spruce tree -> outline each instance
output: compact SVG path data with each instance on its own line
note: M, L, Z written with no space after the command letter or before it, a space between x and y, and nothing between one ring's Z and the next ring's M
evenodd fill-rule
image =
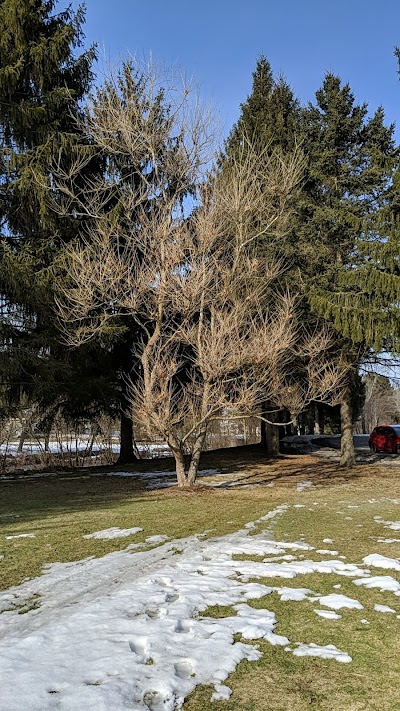
M397 240L390 236L388 211L392 202L393 187L392 182L399 161L394 153L393 126L384 126L384 113L381 108L369 119L366 104L357 105L348 84L343 85L337 76L327 74L320 90L316 92L316 104L310 104L304 112L303 140L308 157L308 168L297 230L302 248L309 242L312 246L302 272L305 292L313 312L331 324L340 336L337 346L352 372L342 404L342 465L351 465L354 460L352 432L352 392L359 382L358 367L371 349L380 350L398 329L398 311Z
M245 135L254 143L258 143L260 148L272 150L278 146L283 150L291 150L294 146L298 129L299 112L300 106L291 89L283 77L275 79L269 61L261 54L252 77L252 90L246 102L241 105L241 113L239 119L232 129L226 142L225 151L228 156L235 152Z
M1 338L0 378L9 400L17 401L23 393L40 406L44 417L50 418L59 408L70 419L93 415L101 410L113 411L116 386L111 358L106 352L100 360L98 349L91 346L77 352L69 351L59 343L59 335L54 324L54 290L61 273L57 266L64 246L77 235L76 219L68 218L60 219L49 205L48 190L52 188L52 164L61 150L65 161L71 160L79 146L85 151L84 141L75 123L80 104L93 81L92 64L97 52L92 48L76 57L76 51L83 43L82 25L84 18L83 8L74 13L72 7L57 13L55 0L1 0L0 5L0 182L0 218L1 240L0 250ZM99 164L88 169L99 170Z
M243 158L245 151L244 141L248 141L261 152L266 151L271 154L275 152L283 157L296 149L298 142L300 114L300 106L291 89L283 77L274 78L270 63L264 56L260 56L253 73L252 90L246 102L241 105L240 117L232 129L225 144L225 150L219 163L223 170L229 170L229 163L239 155ZM282 290L288 287L289 275L289 266L293 268L293 245L295 238L291 225L287 225L287 229L279 240L262 237L258 246L258 250L262 264L268 259L281 261L285 266L286 272L282 278ZM274 404L266 401L263 408L261 424L261 443L270 455L275 456L279 453L279 436L284 432L281 428L270 423L280 421L287 415L281 411L277 412Z
M398 332L398 306L397 227L400 201L398 197L398 158L393 141L393 126L385 127L383 110L379 109L371 119L367 115L367 104L357 105L349 86L342 86L340 79L332 74L327 74L313 104L301 109L284 80L275 81L269 63L262 56L253 75L253 90L246 103L242 105L241 115L226 144L226 156L237 150L244 133L262 149L273 150L277 147L289 152L300 142L306 155L305 179L296 199L295 215L286 233L279 242L264 241L264 248L282 261L286 268L282 281L285 287L296 290L300 298L303 321L311 326L320 318L337 332L336 350L350 369L347 392L342 404L342 464L351 464L354 459L352 435L352 417L357 409L351 404L360 401L362 386L358 371L359 363L373 351L382 347L394 349Z

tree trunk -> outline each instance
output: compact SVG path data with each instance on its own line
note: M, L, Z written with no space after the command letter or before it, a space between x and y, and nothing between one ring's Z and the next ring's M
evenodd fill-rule
M272 457L277 457L280 451L279 446L279 427L263 420L261 420L261 439L260 444L265 448L268 455ZM274 407L272 403L266 400L263 404L261 416L273 422L276 418L277 413L271 411Z
M324 434L325 418L324 413L323 406L317 403L315 406L315 433L323 435Z
M28 434L27 428L23 427L20 434L18 446L17 453L22 453L24 443Z
M119 464L128 464L137 460L134 449L133 421L129 414L131 410L128 393L127 379L131 373L132 361L131 348L130 344L125 344L120 348L121 368L121 383L120 416L120 453L117 462Z
M311 403L308 410L307 414L308 434L313 435L314 435L315 431L315 404Z
M194 445L187 477L189 487L193 485L196 479L197 474L200 460L201 453L203 448L204 442L206 435L206 430L202 430Z
M267 424L263 418L261 421L261 432L260 443L263 447L267 448ZM263 403L261 415L262 417L266 417L266 412L268 408L267 403Z
M300 432L299 430L298 419L296 414L290 413L290 418L292 422L292 425L294 433L295 436L299 436Z
M274 457L278 457L280 452L279 426L266 423L267 427L267 452L269 456ZM272 417L275 418L275 413L272 413Z
M177 479L178 487L181 488L188 486L188 481L186 476L184 456L180 450L175 448L171 447L175 460L176 473Z
M121 409L120 420L120 451L117 463L120 464L124 464L131 463L137 459L134 453L133 442L133 423L131 418L127 416L125 412Z
M366 424L366 419L365 412L363 409L361 421L361 425L362 433L365 434L368 432Z
M340 465L344 467L350 467L354 465L355 461L355 454L353 436L353 431L352 412L350 388L347 388L341 403L341 452Z

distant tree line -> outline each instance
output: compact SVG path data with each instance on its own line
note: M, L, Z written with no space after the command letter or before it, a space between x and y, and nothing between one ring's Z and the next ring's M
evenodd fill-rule
M212 118L199 109L188 86L178 86L174 78L128 61L100 84L95 82L96 47L76 54L83 44L84 9L57 11L55 0L0 0L0 8L0 284L0 406L5 417L27 399L42 416L41 430L50 431L56 415L75 422L104 414L121 418L121 463L134 460L134 421L167 441L175 457L179 486L193 484L209 423L227 418L260 416L263 442L270 455L277 454L283 426L319 428L340 409L343 466L354 464L353 427L369 385L361 383L360 366L373 360L380 351L399 352L399 159L392 125L386 126L383 107L370 116L367 104L358 105L349 85L328 72L312 103L301 105L284 79L274 77L269 61L261 55L254 72L252 89L222 149L214 144Z

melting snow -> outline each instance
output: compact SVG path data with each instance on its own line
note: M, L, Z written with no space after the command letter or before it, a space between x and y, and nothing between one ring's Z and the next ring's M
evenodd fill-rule
M382 592L386 591L393 592L396 596L400 596L400 583L391 576L372 576L364 578L353 580L353 583L357 585L362 585L368 588L378 588Z
M332 594L320 597L319 599L319 603L324 606L329 607L336 610L343 608L363 609L363 605L358 601L352 598L340 594L332 593Z
M117 527L111 528L84 535L83 538L88 539L111 539L115 538L126 537L143 531L143 528L137 527L126 529L121 529Z
M335 659L340 662L344 663L348 663L352 661L352 659L347 653L340 650L333 645L320 646L313 643L308 644L298 643L295 651L289 648L285 648L285 651L291 651L296 656L315 656L326 659Z
M397 559L389 558L385 556L378 554L372 554L363 558L363 562L367 565L372 565L370 566L386 569L391 569L396 571L400 571L400 561Z
M249 601L277 593L283 601L310 601L331 609L314 609L315 614L327 619L340 619L339 608L364 609L359 601L337 593L321 596L307 588L278 587L250 581L268 578L292 578L314 572L351 577L356 585L391 591L400 596L400 583L389 576L371 576L368 569L336 559L318 561L306 560L301 552L315 550L305 542L271 541L274 519L290 508L283 504L237 532L221 537L204 539L203 534L174 541L163 535L148 536L144 543L132 544L126 550L73 563L50 565L42 576L0 594L0 667L1 709L17 711L53 711L56 707L66 711L111 709L115 711L172 711L181 707L186 696L199 684L214 685L211 701L227 700L232 692L223 682L243 658L252 661L261 658L261 652L251 640L263 639L298 656L313 656L345 663L352 662L349 654L331 644L324 646L294 642L275 632L277 621L274 611L252 607ZM129 529L114 528L87 534L85 538L111 538L132 535L143 530L137 527ZM391 567L400 565L398 560L372 554L364 559L364 564ZM235 614L222 618L204 616L209 606L232 606ZM21 617L17 612L33 596L40 596L40 605ZM258 561L233 559L238 554L268 557ZM250 536L255 527L267 522L267 529ZM377 611L396 612L384 605L374 605ZM161 543L158 547L143 552L142 545ZM336 551L321 550L320 554L338 555ZM236 633L249 643L235 642Z
M400 530L400 521L391 522L389 521L385 521L380 517L374 517L374 520L378 523L384 524L384 527L389 529L396 530Z
M35 534L27 533L29 534L22 534L5 536L5 538L9 540L13 539L26 538L34 538L36 537Z
M20 606L34 595L40 595L40 606L22 617L13 610L0 615L0 655L2 708L17 711L51 711L56 705L65 711L111 709L118 711L172 710L178 708L197 684L214 684L214 700L228 698L231 690L222 683L242 659L257 660L262 655L256 644L233 641L237 632L246 640L266 639L272 645L288 646L289 638L275 633L276 619L274 612L249 606L248 601L277 592L283 600L319 599L307 588L272 587L249 580L259 577L293 577L313 571L363 576L368 572L340 561L289 561L266 563L233 560L233 554L273 555L312 549L306 543L272 542L268 530L251 537L247 528L233 534L205 540L197 536L165 543L148 551L121 551L75 563L50 565L42 576L0 594L0 610ZM335 647L296 643L295 655L314 655L339 661L350 661L349 655ZM218 619L200 615L212 605L233 606L234 616ZM258 520L271 522L289 507L281 505ZM182 555L175 555L178 547Z
M374 607L375 611L379 612L388 613L396 613L396 610L386 605L379 604L375 604Z
M314 612L321 617L329 619L341 619L342 616L338 614L332 610L321 610L315 609Z

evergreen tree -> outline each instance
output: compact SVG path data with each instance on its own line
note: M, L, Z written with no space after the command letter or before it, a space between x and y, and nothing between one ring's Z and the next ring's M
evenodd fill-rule
M296 151L299 141L301 112L299 103L283 76L275 80L269 61L262 55L258 60L253 76L252 90L246 102L241 105L241 113L225 144L225 150L220 160L221 170L229 171L230 160L245 158L247 141L260 152L267 152L283 158ZM295 254L294 245L297 240L290 222L278 240L275 234L272 240L263 235L259 241L258 250L261 265L268 259L281 261L286 270L282 277L282 290L286 290L291 279L290 275L295 263ZM284 429L270 423L284 420L286 413L277 411L275 404L265 401L263 409L261 424L261 443L270 455L275 456L279 453L279 438ZM291 204L296 198L295 192Z
M91 415L105 409L112 410L115 399L115 376L110 355L105 353L100 361L98 349L87 347L77 352L69 351L60 345L53 312L55 275L62 276L57 266L64 247L77 233L76 219L59 218L49 205L48 191L52 186L52 164L61 151L66 166L78 148L86 150L76 123L80 103L85 96L93 80L91 67L96 55L94 47L76 57L75 50L82 45L83 8L74 13L71 7L57 13L55 0L1 0L0 5L0 181L0 215L1 243L0 248L1 340L0 375L5 391L15 403L25 392L32 402L38 402L47 418L59 408L65 416L74 419ZM99 170L99 164L88 166L87 170Z
M360 363L373 349L395 347L394 334L398 334L398 272L397 261L398 248L396 224L398 212L398 161L393 142L393 126L385 127L383 110L379 109L372 118L367 118L367 105L358 106L348 85L342 86L339 78L327 73L322 87L316 94L316 103L301 109L284 80L275 81L269 63L261 56L253 76L253 90L246 103L242 105L241 115L227 142L225 157L237 152L244 134L261 149L291 151L300 142L306 154L305 180L296 197L295 214L286 232L278 242L263 241L263 249L283 261L286 268L282 281L286 288L295 289L301 296L302 321L310 326L321 318L337 332L336 349L350 368L347 393L342 404L343 451L342 464L351 464L354 458L352 438L352 404L362 398L362 385L357 372Z
M227 140L225 148L228 155L234 153L243 139L244 134L254 143L258 143L261 149L267 149L272 150L278 146L285 151L292 150L296 142L300 106L291 89L282 76L277 81L273 76L270 62L262 55L257 62L256 68L253 74L252 90L246 102L241 105L241 113Z
M316 94L316 102L304 111L304 144L309 161L298 225L299 244L304 248L308 240L312 247L302 272L305 292L313 312L331 323L340 336L337 346L353 372L342 405L342 464L351 465L354 460L352 425L351 391L360 380L356 375L359 365L371 348L380 350L398 329L398 300L399 286L396 263L398 250L397 240L389 235L389 207L392 203L393 178L399 161L394 153L393 126L384 127L384 111L380 107L371 119L367 117L367 104L357 105L348 84L342 85L338 77L327 73L321 88Z

